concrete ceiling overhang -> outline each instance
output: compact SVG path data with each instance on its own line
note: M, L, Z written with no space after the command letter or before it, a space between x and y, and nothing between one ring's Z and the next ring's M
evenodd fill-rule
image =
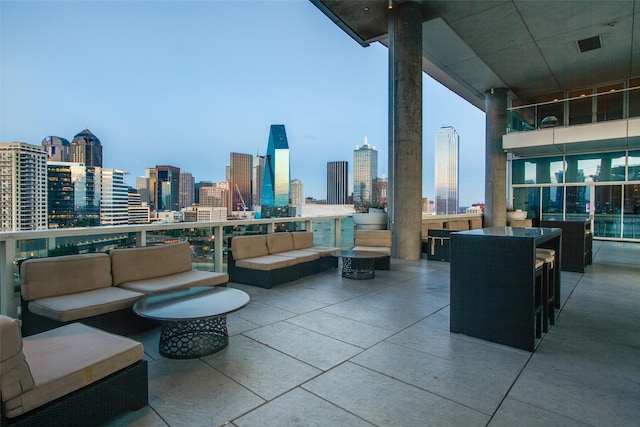
M517 0L435 1L415 0L421 5L423 25L423 71L480 109L484 109L484 93L493 87L507 87L514 98L531 99L560 92L564 92L640 76L640 3L636 0ZM376 41L386 45L388 41L388 23L390 12L388 0L310 0L327 16L362 46L367 46ZM577 41L596 36L600 38L601 48L584 52L580 51Z

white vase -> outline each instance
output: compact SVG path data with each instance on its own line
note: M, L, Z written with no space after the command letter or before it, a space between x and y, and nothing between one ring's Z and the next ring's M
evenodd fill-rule
M354 224L356 230L383 230L387 229L387 215L383 210L382 213L354 213L352 216Z

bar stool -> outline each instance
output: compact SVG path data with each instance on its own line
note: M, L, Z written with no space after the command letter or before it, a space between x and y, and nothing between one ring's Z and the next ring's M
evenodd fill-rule
M539 339L541 338L543 330L544 319L544 297L543 293L544 285L544 280L543 276L544 268L544 261L536 259L535 265L534 298L533 313L535 317L535 337Z
M555 310L556 302L555 298L556 294L555 290L556 286L555 273L555 251L551 249L541 248L536 248L536 259L543 262L544 266L543 273L543 278L542 291L544 317L543 326L543 331L548 333L548 324L555 325Z

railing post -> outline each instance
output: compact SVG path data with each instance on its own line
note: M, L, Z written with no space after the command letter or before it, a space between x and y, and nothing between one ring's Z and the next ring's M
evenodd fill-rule
M335 219L335 231L334 229L335 235L335 242L334 246L342 248L341 247L341 217L340 219L339 217Z
M223 272L223 244L224 236L223 227L224 226L221 225L213 227L214 247L214 268L215 272Z
M0 260L1 264L0 273L0 313L15 318L17 317L17 306L14 288L14 274L15 249L16 241L13 239L9 239L0 241Z
M138 232L136 232L136 246L139 247L146 246L146 230L142 230Z

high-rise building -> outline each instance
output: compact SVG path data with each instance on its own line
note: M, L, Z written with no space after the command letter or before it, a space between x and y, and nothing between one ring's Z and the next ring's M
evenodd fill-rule
M83 131L74 136L73 140L71 142L71 162L83 163L87 166L93 166L102 167L102 163L103 159L102 154L102 146L100 140L93 134L88 129L84 129Z
M47 153L43 148L21 142L0 143L0 231L42 230L47 228L47 185L46 162Z
M47 153L47 161L67 162L71 162L71 146L70 142L66 139L55 136L46 136L42 142L43 147Z
M144 224L150 222L150 211L149 207L146 203L142 202L141 194L137 193L135 189L129 188L128 195L128 224Z
M348 167L348 161L333 161L327 163L327 204L346 204L349 196Z
M373 180L377 177L378 163L378 153L376 149L368 144L367 137L364 137L364 146L358 147L354 150L353 195L356 207L363 203L367 203L372 201Z
M227 189L220 186L205 186L200 188L199 195L199 205L205 207L227 207L228 191Z
M435 136L435 191L436 197L435 204L436 214L454 214L458 213L459 198L458 189L459 137L454 128L450 127L441 127Z
M155 167L153 168L149 168L145 169L145 177L148 178L149 200L149 205L152 211L156 211L157 209L156 197L157 193L156 185L157 183L157 172Z
M195 203L194 199L195 183L193 175L190 173L185 171L181 171L179 181L179 207L182 208L191 206Z
M256 211L260 209L261 203L261 197L264 178L265 162L266 156L255 155L253 162L253 170L252 181L253 185L252 192L252 210Z
M271 217L280 217L291 216L289 211L290 193L290 155L288 142L284 125L271 125L270 130L268 146L265 161L265 166L261 202L261 215L266 218Z
M100 224L104 226L113 225L125 225L129 223L128 196L128 188L125 182L126 171L110 168L100 168Z
M164 165L158 165L156 168L156 178L155 193L156 211L179 211L179 185L180 169L176 167Z
M214 183L210 181L201 181L194 184L194 203L196 204L200 204L200 189L206 187L214 187Z
M48 216L49 228L83 227L100 225L101 168L87 166L82 163L68 162L47 162Z
M148 177L136 177L136 188L137 192L140 196L141 203L146 203L150 207L150 181Z
M298 179L293 179L290 184L291 192L291 205L295 206L299 206L304 204L304 187L302 182Z
M379 177L372 180L372 203L377 205L386 204L387 202L388 179L385 177Z
M230 157L229 181L231 189L230 193L231 197L231 202L230 206L233 211L246 211L250 209L252 205L252 179L253 167L252 160L253 156L250 154L231 152Z

